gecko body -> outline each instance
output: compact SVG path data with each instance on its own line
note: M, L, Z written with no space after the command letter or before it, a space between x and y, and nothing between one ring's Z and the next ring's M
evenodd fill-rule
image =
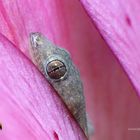
M83 93L83 86L80 77L80 75L77 69L73 63L69 54L67 51L54 45L44 36L40 33L31 33L30 38L30 44L31 42L30 51L31 55L34 63L44 75L46 78L58 93L76 120L80 125L86 135L88 135L87 124L86 112L85 103L85 99Z

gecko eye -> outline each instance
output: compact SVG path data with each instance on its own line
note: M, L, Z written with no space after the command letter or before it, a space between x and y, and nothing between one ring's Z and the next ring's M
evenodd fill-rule
M51 79L56 79L57 80L63 78L67 71L65 64L61 61L56 59L57 60L53 60L47 64L46 70L48 75Z

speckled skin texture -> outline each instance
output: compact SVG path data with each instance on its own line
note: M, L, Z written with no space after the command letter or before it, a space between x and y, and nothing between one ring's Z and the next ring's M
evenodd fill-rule
M79 73L77 69L74 64L73 64L69 54L67 51L61 48L57 47L49 41L48 41L46 37L45 37L40 33L31 33L30 38L31 45L30 49L30 53L32 57L32 59L34 63L45 76L47 79L52 85L61 97L76 120L84 131L86 135L88 135L87 126L87 121L85 107L85 101L83 93L83 87L82 82L81 82ZM48 62L58 59L59 60L60 60L65 64L67 69L67 73L61 79L57 80L51 79L48 75L46 71L46 67Z

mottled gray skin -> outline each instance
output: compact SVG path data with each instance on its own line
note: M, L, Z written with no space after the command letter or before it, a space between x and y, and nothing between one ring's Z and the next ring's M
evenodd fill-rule
M52 85L61 97L74 117L80 125L81 127L84 131L86 135L88 135L87 130L87 121L85 107L85 99L83 93L83 87L82 82L81 82L79 73L77 69L74 64L73 64L69 54L67 51L61 48L57 47L49 41L40 33L31 33L30 38L31 45L30 50L30 52L32 56L33 61L37 66L42 73L44 74L47 79ZM51 79L48 75L46 71L46 67L48 63L49 62L56 59L60 60L66 65L67 73L61 79L57 80Z

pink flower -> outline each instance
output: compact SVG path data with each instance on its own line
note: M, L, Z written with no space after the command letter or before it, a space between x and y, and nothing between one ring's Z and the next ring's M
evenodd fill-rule
M94 26L92 21L82 6L80 2L75 0L67 1L63 0L59 1L45 0L36 0L32 1L24 0L17 0L13 1L3 0L0 3L0 34L0 93L1 104L0 113L0 122L3 128L0 132L0 139L5 140L21 140L28 139L32 140L36 139L40 140L49 139L64 140L68 139L72 140L85 139L85 136L66 108L63 103L46 80L35 67L30 60L30 57L28 49L29 45L29 32L41 32L58 45L69 50L75 63L79 67L84 84L85 93L87 102L87 109L91 117L94 124L95 130L94 138L97 139L111 140L120 139L127 139L128 132L128 128L139 127L140 112L138 112L140 107L138 98L134 89L122 67L120 66L119 62L124 66L125 70L139 93L139 89L138 85L139 77L137 68L138 64L138 59L134 58L139 51L130 46L127 48L128 44L136 44L134 45L138 50L138 28L137 23L139 22L135 19L130 20L127 15L126 21L130 27L131 23L134 27L137 39L137 42L136 42L131 30L125 24L120 22L125 11L126 12L131 15L131 0L127 0L127 4L120 3L115 0L114 3L109 0L94 0L81 0L97 25L115 54L113 54ZM134 139L138 138L138 135L131 134L129 138ZM119 61L116 60L115 56L119 57ZM133 6L139 9L137 5ZM137 4L137 0L133 3ZM126 9L121 11L122 8ZM115 22L112 21L114 18Z

